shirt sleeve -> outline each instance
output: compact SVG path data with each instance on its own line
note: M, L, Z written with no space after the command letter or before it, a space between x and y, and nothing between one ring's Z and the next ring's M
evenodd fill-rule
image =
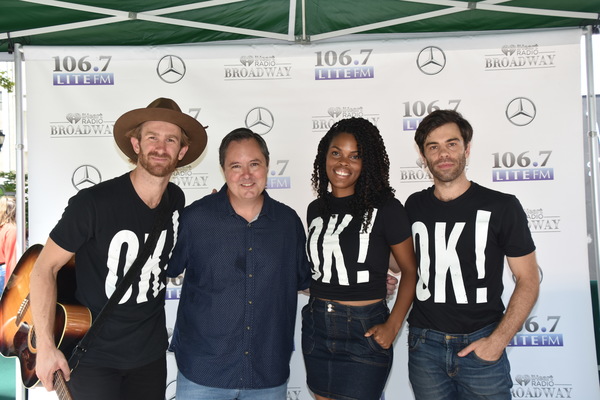
M74 253L87 241L93 236L96 217L95 216L95 205L91 193L87 190L82 190L70 199L67 206L64 211L61 218L50 234L50 238L59 246L65 250Z
M412 235L410 222L408 216L404 207L400 201L394 198L388 201L381 210L385 228L384 230L387 243L391 246L402 242Z
M311 276L310 271L310 267L307 256L306 249L306 236L303 225L298 217L296 217L296 227L298 240L297 243L297 264L298 286L298 290L303 290L307 289L310 285Z
M527 217L519 200L514 196L510 196L503 214L502 223L501 240L500 245L504 250L507 257L520 257L531 253L536 249L528 224Z

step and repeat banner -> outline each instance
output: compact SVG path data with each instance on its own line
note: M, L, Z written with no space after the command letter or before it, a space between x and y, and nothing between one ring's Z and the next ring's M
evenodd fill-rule
M309 182L318 141L337 119L363 116L377 126L383 135L391 161L391 180L400 201L433 183L423 166L413 140L414 131L423 116L439 107L459 110L472 124L475 130L467 176L482 185L517 195L526 210L536 244L542 279L539 301L508 350L512 366L513 399L591 399L600 397L595 357L587 255L580 83L580 30L405 39L351 40L310 44L257 44L253 42L151 47L25 47L27 103L27 142L29 183L30 243L44 243L71 196L81 189L119 175L132 168L113 142L112 131L115 120L127 110L144 107L157 97L170 97L206 127L210 141L202 158L176 172L171 180L184 190L188 204L223 186L224 179L218 164L218 147L222 137L235 128L247 127L264 136L272 152L268 188L270 195L294 208L303 220L308 203L315 197ZM384 399L413 398L407 375L406 326L395 344L395 361L384 395ZM312 398L305 384L305 371L300 351L293 352L288 400L307 400ZM182 277L169 281L167 291L168 330L172 333ZM170 353L167 399L175 398L176 365ZM506 302L515 285L510 272L505 273ZM42 388L30 392L31 399L49 396ZM300 320L297 316L296 349L300 349ZM299 309L307 302L307 296L299 295Z

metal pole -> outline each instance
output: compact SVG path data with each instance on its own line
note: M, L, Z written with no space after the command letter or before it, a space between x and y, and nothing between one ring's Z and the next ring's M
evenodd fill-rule
M590 178L591 188L592 217L593 231L593 245L596 268L596 277L600 280L600 206L599 202L600 198L600 191L598 177L600 177L598 129L597 127L596 102L594 80L593 55L592 41L593 27L588 25L585 30L586 73L587 77L587 100L588 128L589 155L591 174ZM600 297L600 285L597 290Z
M304 43L307 39L306 34L306 7L305 0L302 0L301 4L302 8L302 40Z
M17 256L20 257L26 249L25 200L25 173L24 168L23 111L23 86L22 49L20 44L15 44L14 58L15 76L15 100L16 122L15 138L16 148L16 195L17 205L16 209L17 229Z
M15 85L15 101L16 123L15 135L16 151L16 212L17 230L16 251L17 259L19 259L25 250L26 243L25 206L24 173L23 151L24 147L23 142L23 85L22 50L20 44L15 44L14 55ZM21 400L26 399L26 392L21 380L21 376L17 367L16 376L16 395L15 400Z

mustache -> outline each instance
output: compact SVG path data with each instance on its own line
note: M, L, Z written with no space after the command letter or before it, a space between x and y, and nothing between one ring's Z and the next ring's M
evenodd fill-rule
M451 163L456 164L457 162L457 160L451 158L447 158L445 159L436 161L433 165L435 166L446 163Z
M148 155L150 157L155 157L159 158L172 159L172 157L167 153L161 153L157 151L151 151L153 152L149 152Z

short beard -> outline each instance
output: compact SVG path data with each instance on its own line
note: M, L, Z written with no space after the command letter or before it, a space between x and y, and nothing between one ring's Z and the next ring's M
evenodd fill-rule
M433 168L427 164L432 175L438 180L445 183L454 181L455 180L462 175L466 167L466 155L462 153L457 159L458 163L456 167L450 171L443 173L438 172L435 168Z
M164 165L153 165L149 162L149 158L152 154L147 155L140 153L138 156L138 163L146 170L152 175L156 177L166 177L171 175L176 169L178 160L171 160L170 164Z

